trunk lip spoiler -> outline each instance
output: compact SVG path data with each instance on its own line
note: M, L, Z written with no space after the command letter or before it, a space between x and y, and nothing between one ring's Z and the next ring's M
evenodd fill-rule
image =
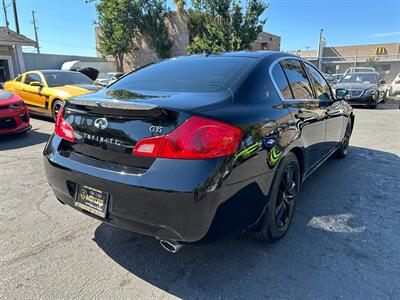
M66 101L72 104L79 105L94 107L109 108L119 109L134 110L150 110L155 109L160 107L155 104L142 102L133 100L129 101L124 100L124 101L112 99L113 100L105 99L100 101L96 100L77 99L71 98Z

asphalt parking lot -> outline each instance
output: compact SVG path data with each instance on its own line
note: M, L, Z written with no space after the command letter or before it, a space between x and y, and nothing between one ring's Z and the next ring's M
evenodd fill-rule
M102 224L58 202L47 184L42 165L42 150L54 126L48 119L32 118L33 130L26 135L1 137L0 143L0 299L57 299L61 298L96 299L167 299L175 297L189 299L258 299L262 298L315 299L351 298L356 299L400 299L400 111L397 104L382 104L377 110L356 109L356 125L353 133L349 155L345 160L331 159L308 179L303 186L293 224L287 236L276 244L268 245L244 235L235 235L206 247L185 247L176 254L166 253L156 240Z

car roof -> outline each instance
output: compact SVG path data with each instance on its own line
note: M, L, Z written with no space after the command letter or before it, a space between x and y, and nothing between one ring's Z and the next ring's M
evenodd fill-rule
M44 74L47 73L59 73L72 72L76 73L77 71L64 70L52 69L47 69L43 70L32 70L25 73L34 72L40 72Z
M183 56L172 58L173 59L185 60L198 59L204 58L205 59L209 57L212 58L219 58L217 57L224 58L256 58L254 59L263 58L269 56L280 54L282 55L293 56L293 55L287 53L276 51L236 51L234 52L227 52L203 54L196 54L187 56Z

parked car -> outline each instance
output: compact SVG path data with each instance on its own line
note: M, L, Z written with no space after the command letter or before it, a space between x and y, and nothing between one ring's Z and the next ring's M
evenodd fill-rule
M20 133L25 132L31 129L29 122L30 119L28 109L24 102L18 95L5 91L0 91L0 135L12 133Z
M361 73L351 73L344 76L339 83L335 84L333 87L334 90L343 89L350 91L351 98L347 100L350 104L355 105L362 105L371 107L376 108L379 102L384 102L386 99L386 86L385 81L379 79L379 74L374 72L367 72Z
M360 73L369 72L378 73L376 69L372 67L349 67L345 72L343 76L346 76L347 74L354 73Z
M389 90L389 92L391 96L395 96L400 95L400 72L394 79L391 84Z
M44 151L44 162L47 178L58 200L98 220L159 239L165 249L174 253L184 244L209 242L229 232L250 232L261 240L276 241L287 232L292 219L301 183L331 155L341 158L346 156L354 121L353 109L343 99L348 93L340 93L336 99L325 79L315 67L299 57L279 52L234 52L234 53L198 55L166 60L138 70L125 76L110 87L93 94L68 99L57 119L55 129Z
M125 74L121 72L111 72L105 74L104 77L97 78L95 82L100 85L103 86L107 86L111 84L120 78Z
M63 101L69 97L81 95L93 92L98 90L101 88L94 84L94 82L85 75L79 72L55 70L42 70L40 71L32 71L24 73L13 80L9 81L4 84L4 90L12 92L20 96L28 106L31 111L36 113L48 115L52 116L55 120Z

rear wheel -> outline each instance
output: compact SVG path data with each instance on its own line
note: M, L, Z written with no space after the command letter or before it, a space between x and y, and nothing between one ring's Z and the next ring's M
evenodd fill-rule
M58 100L56 100L53 102L52 109L52 116L55 121L57 118L57 116L62 106L62 101Z
M334 156L337 158L343 158L347 156L348 152L349 143L352 131L352 123L349 119L347 126L346 125L346 130L343 138L339 149L335 152Z
M260 228L254 233L255 237L263 241L272 242L277 240L284 236L288 230L292 220L295 208L296 200L299 192L300 182L300 168L296 157L293 153L289 153L283 160L277 172L275 180L270 192L270 200L267 208L262 218Z
M385 103L387 97L387 93L389 92L385 91L381 101L381 103Z

